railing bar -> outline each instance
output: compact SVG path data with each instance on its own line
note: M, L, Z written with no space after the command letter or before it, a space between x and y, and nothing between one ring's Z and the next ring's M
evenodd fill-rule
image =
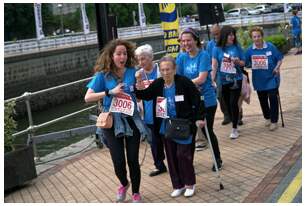
M97 107L97 105L93 105L93 106L80 110L76 112L71 113L67 115L60 117L44 123L35 126L35 129L39 129L49 125L68 118L76 115L81 113L92 109L96 107Z
M96 107L97 107L97 105L93 105L93 106L80 110L76 112L71 113L69 114L56 119L54 119L50 121L43 123L39 125L33 125L33 128L38 129L42 128L51 124L53 124L57 122L68 118L83 112L86 111L90 110ZM26 129L13 134L13 137L19 136L21 135L29 132L30 128L28 128Z

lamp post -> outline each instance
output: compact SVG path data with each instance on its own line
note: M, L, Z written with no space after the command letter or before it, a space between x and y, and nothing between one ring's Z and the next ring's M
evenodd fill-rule
M64 30L63 19L63 4L57 4L57 5L60 10L60 14L61 28L61 32L59 33L64 34Z

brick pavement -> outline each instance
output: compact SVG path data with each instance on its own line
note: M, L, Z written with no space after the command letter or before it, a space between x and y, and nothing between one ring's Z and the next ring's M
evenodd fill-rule
M230 140L228 136L230 132L231 125L221 126L221 112L217 110L215 125L215 131L218 137L224 165L221 175L225 190L217 191L219 184L215 174L211 171L212 161L209 149L196 152L194 162L197 180L196 193L193 197L189 198L182 197L172 198L169 195L172 189L168 173L153 177L147 176L153 167L153 163L149 147L144 164L141 169L142 175L140 191L143 197L144 202L183 202L190 203L205 202L210 203L223 202L263 202L264 198L259 198L263 191L271 193L275 184L281 177L277 173L283 173L287 170L283 166L292 162L298 153L294 154L290 153L290 148L295 147L294 150L301 151L302 119L302 86L301 56L287 55L282 66L282 81L280 91L285 123L285 127L272 132L265 127L256 93L252 93L251 105L244 105L244 125L239 128L241 136L236 140ZM46 171L28 185L5 196L5 202L46 202L50 203L59 202L101 202L108 203L114 201L118 181L114 174L108 149L94 149L71 160L66 160L60 165ZM141 144L140 159L144 155L145 145ZM127 202L131 202L131 193L129 189Z

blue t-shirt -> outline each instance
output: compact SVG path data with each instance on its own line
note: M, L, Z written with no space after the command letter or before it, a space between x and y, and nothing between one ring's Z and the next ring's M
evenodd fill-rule
M106 90L106 89L110 90L114 88L118 85L116 78L112 75L108 73L101 72L97 72L99 73L96 73L92 80L87 84L87 87L93 90L97 93L98 92L102 92ZM124 92L131 95L136 106L136 98L134 94L133 95L134 85L136 83L135 72L135 68L126 68L123 78L122 83L124 83ZM102 104L105 111L109 110L112 98L112 96L108 97L109 96L105 96L103 99L103 104Z
M176 116L175 98L175 84L172 84L171 87L168 88L164 88L164 97L168 98L167 99L167 115L171 118L175 118ZM191 144L192 140L192 136L191 135L188 139L184 140L178 140L174 138L173 140L177 143L180 144ZM165 120L164 118L161 125L160 132L161 134L165 134Z
M208 75L205 81L201 86L200 84L201 92L201 99L205 98L204 99L205 105L206 107L215 106L217 103L216 97L216 93L215 89L212 85L211 76L210 74L211 70L211 61L209 56L207 52L201 49L195 57L190 57L188 53L185 54L180 56L180 59L177 59L176 63L178 68L177 73L181 75L185 76L191 80L198 77L201 71L202 72L208 72Z
M292 34L295 36L297 36L301 34L301 21L299 17L297 16L293 16L291 19L292 30Z
M144 122L147 124L153 124L153 100L147 101L143 100L144 108ZM158 67L157 69L157 64L155 64L152 71L148 74L144 71L140 74L142 74L142 80L149 80L151 82L156 79L157 79L157 73Z
M242 73L240 68L236 65L232 66L236 69L236 73L232 73L222 72L224 71L229 68L230 68L233 63L233 62L229 59L233 57L237 57L244 62L245 58L242 48L238 45L231 45L223 48L218 47L214 47L212 57L217 60L218 64L217 73L217 84L219 85L223 85L228 84L234 82L234 80L242 80Z
M254 90L261 91L278 88L280 83L280 75L273 75L273 71L277 64L277 62L283 59L283 55L273 44L269 42L265 42L262 49L257 49L253 44L248 48L245 54L246 58L246 64L248 67L252 67L252 79Z
M206 50L208 53L210 57L211 60L212 58L213 50L216 45L216 43L215 39L210 40L207 44L206 49Z

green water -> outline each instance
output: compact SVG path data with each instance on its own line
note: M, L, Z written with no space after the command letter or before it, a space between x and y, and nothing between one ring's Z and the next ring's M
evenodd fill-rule
M88 107L93 105L85 104L83 99L82 99L71 102L51 108L47 110L39 112L34 112L32 113L34 125L37 125L60 117L68 114ZM70 118L58 122L36 131L35 134L36 135L65 130L78 127L94 124L94 122L89 120L89 114L95 114L95 109L92 111L87 111ZM71 144L79 141L88 136L75 136L59 140L44 142L37 145L37 150L40 157L53 152ZM24 118L17 120L18 126L17 131L25 130L28 126L28 119L26 115ZM28 135L23 135L17 137L15 141L17 143L25 143Z

